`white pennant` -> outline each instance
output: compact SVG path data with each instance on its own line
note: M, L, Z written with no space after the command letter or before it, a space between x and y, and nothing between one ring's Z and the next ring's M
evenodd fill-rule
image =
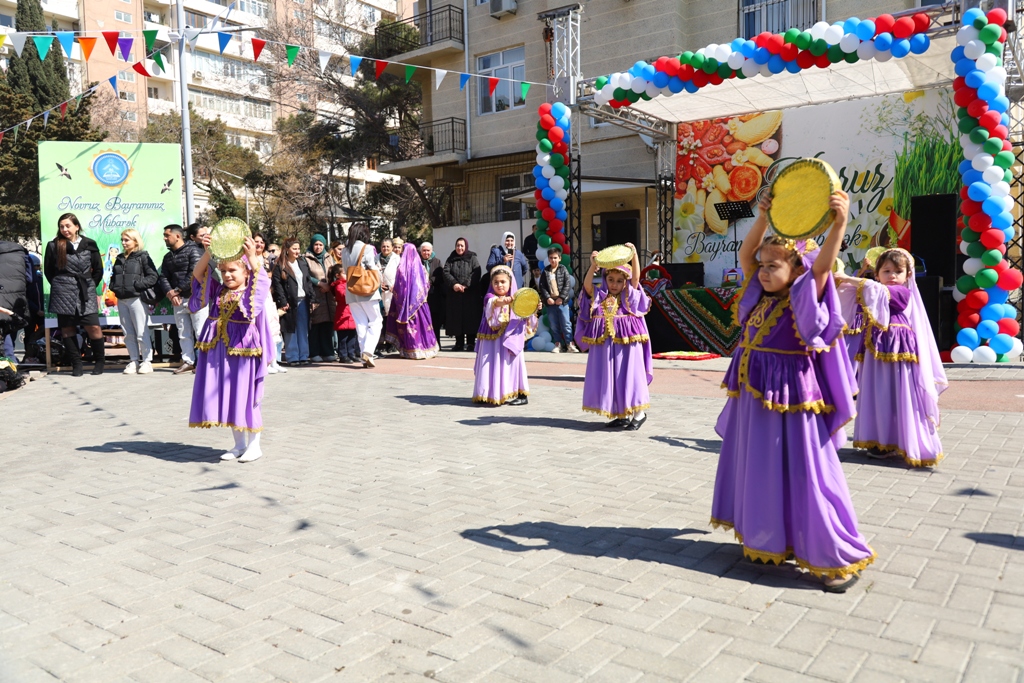
M196 41L198 37L203 31L200 29L189 28L185 28L184 33L185 37L188 42L190 49L194 50Z
M24 33L16 33L9 33L8 36L14 46L17 56L21 56L28 34Z
M448 72L442 69L438 69L435 71L436 77L436 82L435 89L440 89L441 84Z
M35 116L27 121L25 128L26 132L30 129L31 125L35 118Z
M327 51L319 50L319 63L321 75L323 75L328 64L330 60L333 55L333 53Z

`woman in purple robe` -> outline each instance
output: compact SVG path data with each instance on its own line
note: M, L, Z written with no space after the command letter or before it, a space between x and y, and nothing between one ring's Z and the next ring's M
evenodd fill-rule
M916 283L912 255L901 249L889 249L879 256L875 265L877 281L851 278L843 280L840 286L840 295L845 311L853 311L852 319L862 321L862 328L855 342L857 351L854 359L860 366L858 377L861 391L854 431L854 447L868 450L870 456L878 458L897 456L913 467L935 466L943 457L942 447L937 431L940 422L938 396L948 385L928 319Z
M387 318L385 340L397 347L401 356L410 359L427 359L436 356L439 350L438 340L433 330L432 321L427 301L429 285L428 275L416 249L410 247L403 250L392 290L393 294Z
M651 299L640 286L640 268L635 248L627 243L633 250L632 265L625 265L605 271L601 287L594 289L593 279L598 269L595 251L591 256L591 266L583 280L575 340L581 350L589 350L583 390L583 410L599 414L612 420L604 426L635 431L646 421L650 402L649 385L653 379L653 361L645 316L650 309Z
M715 484L711 524L734 531L747 558L779 564L792 558L802 568L823 579L826 592L843 592L857 580L858 573L876 557L857 527L857 521L837 452L846 440L844 425L853 418L856 383L842 336L845 325L831 271L840 250L849 208L849 197L840 190L829 201L837 216L821 251L813 240L795 242L775 236L765 239L770 196L761 200L761 211L738 253L746 280L735 310L743 334L724 381L728 399L715 427L723 441Z
M216 280L210 267L209 234L202 240L207 249L193 271L194 280L188 308L194 313L208 306L209 317L196 341L197 359L189 422L189 426L197 428L229 427L234 435L234 447L221 456L222 460L252 461L261 457L260 434L263 428L261 410L266 374L273 357L266 345L273 343L265 309L271 280L256 252L255 242L250 238L245 239L243 259L217 263L221 281Z
M489 272L490 282L484 301L483 315L476 338L475 382L472 401L497 405L523 405L528 403L529 390L525 359L523 354L526 338L533 335L537 327L536 314L527 319L519 317L512 309L511 304L517 289L512 269L504 265L496 265Z

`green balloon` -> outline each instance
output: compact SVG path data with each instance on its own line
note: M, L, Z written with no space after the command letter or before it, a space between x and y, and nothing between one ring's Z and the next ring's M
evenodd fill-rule
M1008 183L1012 185L1013 178L1013 174L1011 170L1007 169L1004 173L1003 180Z
M568 178L570 174L570 170L568 166L562 166L556 170L556 175L560 176L565 179L569 179Z
M802 31L797 37L795 41L797 47L801 50L807 50L811 46L813 39L809 31Z
M787 44L791 44L796 42L801 33L800 29L794 28L790 28L785 32L784 37L784 42Z
M963 294L966 294L975 289L977 285L974 277L968 275L964 275L957 279L956 284L957 289Z
M997 356L997 363L1006 363L1010 362L1009 355L1007 354L1000 354L998 355Z
M827 53L829 48L828 45L824 39L817 39L811 44L809 49L812 54L817 57Z
M997 137L990 137L983 143L982 148L987 154L994 155L1003 149L1003 141Z
M987 17L983 15L975 19L973 26L980 31L986 27L988 23Z
M961 232L961 240L969 242L978 242L980 239L980 233L966 226Z
M984 28L980 29L979 37L987 46L997 42L1001 36L1002 32L1002 27L996 24L987 24Z
M547 153L551 152L553 147L553 143L548 139L546 138L540 142L539 146L542 152Z
M693 53L689 61L690 65L696 69L702 67L706 59L704 55L697 53Z
M716 59L712 58L705 58L701 68L706 74L711 75L718 71L719 63Z
M551 165L557 169L564 166L564 157L560 154L553 154L550 159Z
M979 127L977 119L968 115L965 117L958 120L958 128L960 133L967 134L971 133L974 129Z
M632 90L628 90L626 93L626 98L629 102L634 103L640 100L640 95Z
M1009 169L1013 164L1015 160L1014 153L1011 151L1002 151L995 155L994 160L994 164L1004 169Z
M542 217L542 211L540 210L535 210L534 212L534 216L537 221L543 220Z
M548 221L542 218L543 217L538 217L536 223L537 227L542 231L544 231L549 227ZM538 211L537 213L539 214L542 212Z
M974 242L967 242L967 255L971 258L980 258L987 250L979 240Z
M645 101L649 101L653 98L645 92L641 92L643 93L640 93L640 99L644 100Z
M535 136L538 141L542 141L546 139L547 139L547 131L543 130L544 129L539 129Z
M545 233L538 236L537 241L540 248L547 249L553 243L550 237Z
M995 286L998 280L998 272L991 268L984 268L977 273L974 279L978 288L987 289Z
M845 54L844 58L847 63L853 64L859 62L860 58L858 53L855 50L854 52L846 53Z
M837 63L844 60L845 54L839 46L839 45L830 46L827 52L829 60L833 63Z
M605 76L600 76L595 81L595 90L601 90L608 82L608 78Z
M741 80L743 80L747 78L747 77L743 72L742 70L738 70L737 72L736 70L736 77Z
M998 249L986 250L981 257L981 259L984 265L991 267L995 266L1003 260L1003 255Z
M686 51L679 55L679 58L681 63L693 66L693 57L696 54L690 51Z
M956 111L956 115L958 119L962 118L965 116L969 115L968 110L964 107L958 107Z
M989 139L989 134L988 130L980 126L978 126L969 132L969 136L971 141L977 144L981 144Z
M726 63L722 63L717 70L718 75L724 79L730 78L733 72L730 66Z
M992 54L997 57L997 66L1002 66L1001 61L1001 56L1003 52L1004 48L1003 44L996 42L986 48L986 53Z

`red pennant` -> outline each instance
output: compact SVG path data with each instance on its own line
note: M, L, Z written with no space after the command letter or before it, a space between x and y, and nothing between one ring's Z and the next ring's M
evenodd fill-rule
M111 54L116 56L116 52L118 45L119 32L115 31L103 31L102 34L111 52Z
M68 102L64 102L60 104L60 110L61 118L63 119L66 113Z
M266 44L266 40L259 39L254 37L251 42L254 54L254 62L258 60Z
M488 78L489 88L489 93L492 97L500 79L493 77Z
M377 60L375 66L376 74L375 78L379 79L388 65L388 61Z
M137 62L132 65L133 70L138 73L146 77L151 77L151 75L146 69L144 65L140 62Z
M5 133L4 131L0 131L0 142L1 144Z

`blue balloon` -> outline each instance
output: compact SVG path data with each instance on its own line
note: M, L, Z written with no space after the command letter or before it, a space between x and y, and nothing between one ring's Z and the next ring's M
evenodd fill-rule
M780 55L776 54L771 56L768 62L768 67L772 74L777 74L785 70L785 61Z
M856 30L861 21L858 17L851 17L843 22L843 27L844 33L849 34L856 34Z
M968 187L972 184L978 182L983 182L983 173L976 170L971 167L967 172L962 173L963 179L963 184ZM970 164L969 160L967 163Z
M989 303L980 310L980 315L982 320L997 321L1003 317L1003 304L997 304Z
M797 61L793 60L794 61L787 61L785 64L786 71L793 74L798 74L801 70L801 68Z
M965 82L967 86L976 89L985 83L985 73L978 69L974 68L965 75ZM961 64L957 61L957 65Z
M1010 242L1014 239L1015 235L1015 228L1013 226L1003 229L1005 238L1004 242Z
M963 46L956 46L951 53L950 57L951 61L955 64L959 61L965 57L964 50Z
M693 94L699 92L699 87L692 81L684 81L684 89L689 93Z
M557 123L558 127L562 129L567 135L570 133L571 126L571 122L568 118L558 119Z
M958 172L963 176L970 171L974 170L972 164L971 160L964 159L966 160L961 161L958 167Z
M962 328L957 334L957 341L958 345L964 346L972 350L972 351L978 347L980 343L980 339L977 330L970 328Z
M1001 114L1000 121L1001 125L1006 126L1008 127L1010 122L1009 116L1005 112Z
M561 102L555 102L551 108L551 113L552 117L556 119L563 119L568 112L568 110L565 104Z
M684 82L678 76L674 76L669 79L668 87L671 93L676 94L680 92L684 89Z
M977 333L981 339L991 339L999 333L998 324L994 321L988 320L984 320L977 325Z
M1003 212L1003 204L1000 198L991 196L982 201L982 211L990 217L998 215Z
M971 60L965 57L955 64L955 73L959 76L966 76L976 69L976 64L974 60ZM878 42L876 38L876 44Z
M564 209L562 210L556 211L556 219L560 220L564 222L567 218L567 213Z
M637 72L633 75L639 75L642 71L648 64L644 61L638 61L632 66L631 73L634 69Z
M742 38L736 38L730 43L730 47L733 52L741 51L743 45L747 42Z
M874 45L877 50L889 50L893 43L893 38L892 33L880 33L874 40ZM973 68L973 62L971 64Z
M1016 319L1016 309L1013 305L1006 303L1002 303L1003 313L1003 318ZM1009 293L1004 290L1000 290L1007 294Z
M971 199L975 201L984 202L990 197L991 191L991 187L987 184L983 182L975 182L968 186L968 194Z
M992 226L1003 231L1007 228L1012 227L1014 218L1011 213L1005 211L992 217Z
M874 36L876 31L876 27L874 21L867 19L859 23L856 28L856 34L860 40L865 41L871 40Z
M990 103L995 99L1000 96L1000 86L990 81L987 81L979 87L977 93L978 97L984 100L988 103Z
M914 54L924 54L930 47L930 39L927 35L918 33L912 36L909 41L910 45L910 51Z
M533 174L536 180L537 179L541 177L542 177L542 167L539 165L535 165L533 169Z
M641 77L648 81L653 81L655 75L657 71L653 65L648 64L648 65L644 67L641 73Z
M909 39L900 39L893 42L891 49L893 57L898 58L902 58L906 56L910 53L911 45Z
M542 196L546 201L550 201L556 198L556 191L549 186L542 190Z
M656 87L660 88L664 88L668 86L671 77L667 73L663 72L657 72L654 77L652 81Z
M1009 101L1007 97L1004 96L1000 96L993 99L989 104L989 108L1001 113L1007 112L1009 105Z
M550 207L557 212L563 210L565 207L565 202L561 199L556 196L549 201Z
M998 354L1005 354L1010 352L1014 346L1012 337L1008 334L1000 333L992 338L989 343L990 348Z
M985 16L983 11L978 8L972 8L963 13L962 24L967 25L973 24L975 20Z
M1009 292L996 286L985 290L988 294L988 299L989 303L994 303L1005 304L1008 299Z
M767 64L771 57L771 53L766 49L768 48L758 47L755 52L754 58L756 62L761 65Z
M752 40L744 41L740 50L744 57L744 58L749 59L754 58L757 48L756 44Z
M541 177L536 180L535 184L536 188L542 190L546 187L550 187L550 184L548 180L542 177Z

